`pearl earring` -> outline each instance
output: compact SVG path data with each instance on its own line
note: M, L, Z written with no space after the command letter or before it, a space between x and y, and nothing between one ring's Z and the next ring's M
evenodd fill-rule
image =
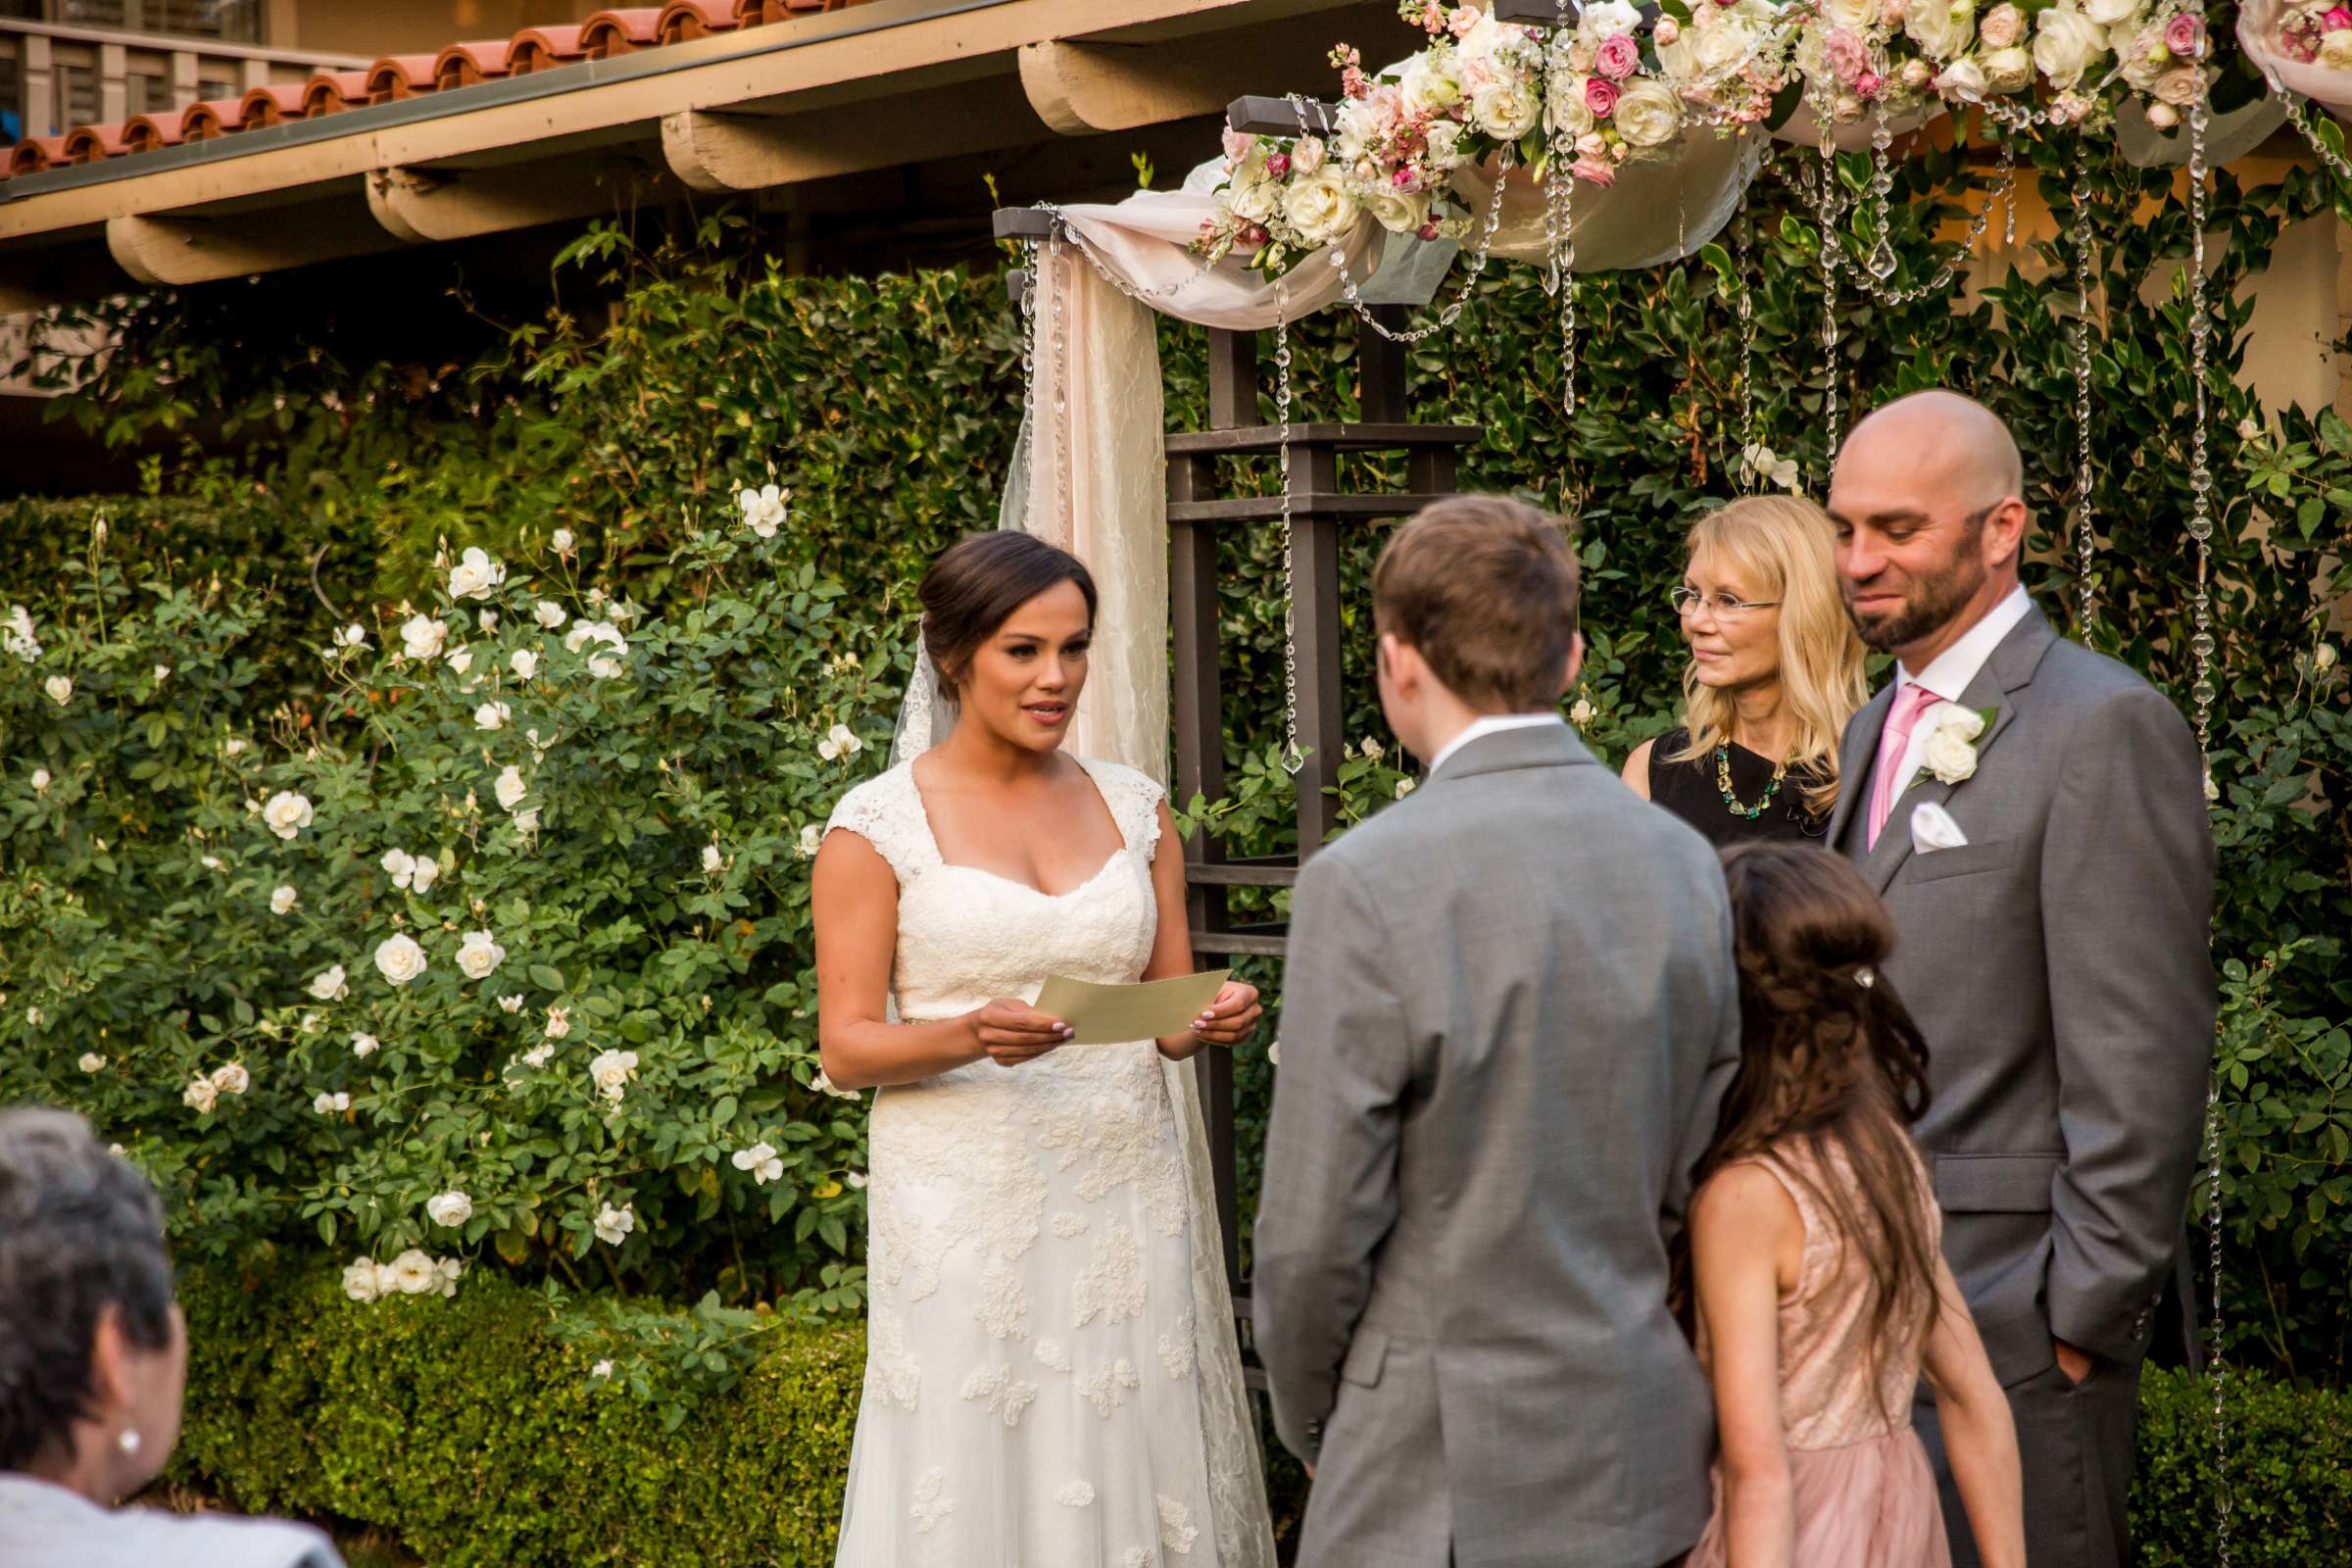
M127 1456L136 1454L141 1446L141 1436L135 1429L126 1429L119 1435L118 1444L123 1453Z

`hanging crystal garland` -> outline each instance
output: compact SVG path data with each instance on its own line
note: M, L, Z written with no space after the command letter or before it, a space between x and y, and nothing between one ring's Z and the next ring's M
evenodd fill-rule
M2078 290L2077 313L2069 336L2069 354L2076 385L2075 412L2078 439L2075 481L2078 542L2079 635L2087 644L2094 615L2092 568L2095 546L2091 424L2092 365L2090 348L2092 229L2088 186L2088 138L2078 138L2073 236L2075 281Z
M1737 379L1740 401L1739 429L1739 460L1734 466L1739 491L1745 495L1753 485L1746 455L1755 447L1755 413L1752 373L1753 347L1755 331L1752 292L1747 263L1752 227L1746 191L1743 187L1735 215L1733 232L1737 297L1736 311L1740 334Z
M1277 283L1278 311L1276 325L1276 406L1279 428L1280 536L1283 579L1284 738L1281 764L1294 778L1304 765L1305 755L1298 741L1297 644L1295 625L1296 586L1293 540L1292 463L1291 459L1292 361L1288 321L1287 287Z
M2215 696L2211 589L2212 475L2208 461L2206 377L2211 334L2205 270L2207 149L2210 110L2208 91L2202 83L2189 111L2188 212L2191 231L2188 286L2192 402L2189 532L2197 547L2197 575L2190 645L2197 676L2191 690L2200 754L2205 760L2203 786L2209 803L2218 798L2209 760ZM2209 1084L2205 1145L2208 1197L2205 1216L2212 1296L2208 1329L2207 1367L2216 1460L2217 1559L2222 1568L2230 1565L2231 1499L2229 1477L2229 1430L2226 1397L2228 1373L2223 1354L2221 1085L2218 1070Z
M1836 149L1825 118L1821 143L1822 162L1815 187L1820 234L1819 258L1823 289L1822 338L1825 383L1824 422L1827 436L1826 463L1834 468L1840 442L1838 347L1839 340L1838 321L1838 278L1843 244L1838 226L1845 207L1837 190Z
M1040 269L1040 245L1035 235L1025 238L1022 246L1023 264L1028 281L1018 300L1022 317L1021 373L1023 382L1020 467L1024 508L1035 495L1035 458L1037 414L1035 382L1035 366L1038 346L1039 318L1035 301L1044 283Z
M1577 295L1573 226L1574 172L1568 154L1574 149L1564 116L1553 113L1550 97L1564 74L1577 10L1571 0L1558 0L1556 24L1550 34L1544 57L1544 114L1547 131L1545 206L1547 290L1556 292L1559 303L1562 361L1563 417L1572 417L1577 408L1576 379ZM1562 512L1568 511L1566 467L1563 464Z
M1889 236L1891 175L1880 137L1886 132L1883 115L1872 139L1877 162L1871 184L1878 195L1878 243L1873 250L1873 266L1849 269L1859 289L1881 306L1899 307L1947 293L1989 224L1996 202L2005 214L2005 244L2013 248L2015 243L2016 186L2014 143L2005 136L2000 143L2000 172L1997 181L1951 255L1926 282L1908 286L1892 286L1886 281L1895 270ZM1833 163L1823 170L1824 178L1834 183L1835 172ZM1882 272L1877 266L1882 248L1887 265Z
M2287 118L2326 167L2342 182L2352 185L2352 161L2348 161L2340 146L2330 146L2313 120L2309 101L2274 83L2272 92L2285 108Z
M1433 322L1417 328L1396 330L1381 322L1361 297L1360 285L1348 269L1344 239L1333 239L1325 249L1329 265L1340 273L1344 301L1365 326L1393 342L1414 345L1452 325L1468 304L1479 277L1488 265L1499 222L1507 173L1512 165L1511 149L1505 147L1498 157L1495 177L1480 232L1453 297ZM1288 95L1301 139L1315 132L1307 123L1308 109L1315 110L1323 137L1334 133L1327 106L1294 93Z
M1048 314L1051 323L1054 364L1054 444L1056 520L1060 537L1065 540L1074 536L1074 480L1071 468L1067 419L1067 354L1061 281L1063 239L1058 222L1046 245L1046 265L1052 276L1048 294Z

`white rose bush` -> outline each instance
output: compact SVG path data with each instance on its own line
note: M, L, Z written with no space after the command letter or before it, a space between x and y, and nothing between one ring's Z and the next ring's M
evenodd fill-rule
M727 508L673 563L699 589L645 611L579 578L575 552L452 551L430 597L333 618L361 635L309 634L318 697L259 713L246 708L247 643L283 602L219 603L99 552L54 606L33 598L8 620L0 702L13 760L0 800L0 1102L38 1101L80 1108L159 1185L181 1252L236 1260L260 1249L331 1249L355 1303L447 1297L473 1264L561 1290L614 1280L653 1298L853 1310L862 1298L862 1195L839 1178L865 1165L863 1112L818 1089L807 835L885 753L904 629L837 618L838 587L784 560L790 536ZM752 1146L770 1151L752 1172L734 1156Z

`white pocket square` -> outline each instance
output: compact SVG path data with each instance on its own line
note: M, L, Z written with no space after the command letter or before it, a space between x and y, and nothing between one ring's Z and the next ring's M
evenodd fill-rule
M1941 850L1965 847L1969 842L1962 830L1943 807L1934 803L1922 803L1915 807L1910 817L1910 830L1914 853L1923 855Z

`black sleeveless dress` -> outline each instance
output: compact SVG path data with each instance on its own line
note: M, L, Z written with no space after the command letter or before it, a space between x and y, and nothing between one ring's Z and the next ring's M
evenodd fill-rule
M1776 792L1772 790L1774 762L1737 744L1728 744L1728 760L1733 792L1740 805L1737 811L1725 802L1718 776L1717 755L1714 749L1690 761L1669 761L1688 745L1688 730L1679 727L1659 737L1651 749L1648 773L1651 800L1690 824L1719 849L1741 843L1772 840L1826 844L1827 810L1815 816L1808 809L1804 789L1815 781L1811 772L1791 768Z

